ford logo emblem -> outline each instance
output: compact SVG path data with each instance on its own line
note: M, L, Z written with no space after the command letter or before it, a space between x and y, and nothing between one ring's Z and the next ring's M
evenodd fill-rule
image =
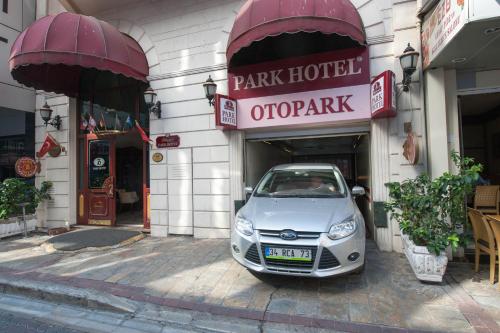
M295 231L291 230L282 230L279 235L281 239L286 240L296 240L298 237L297 233Z

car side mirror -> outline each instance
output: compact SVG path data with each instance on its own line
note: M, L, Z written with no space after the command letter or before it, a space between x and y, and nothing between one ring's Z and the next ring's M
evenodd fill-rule
M365 189L363 187L359 186L354 186L351 192L354 197L362 196L366 194Z
M250 197L253 192L253 187L249 186L247 187L244 188L244 189L246 201L248 201Z

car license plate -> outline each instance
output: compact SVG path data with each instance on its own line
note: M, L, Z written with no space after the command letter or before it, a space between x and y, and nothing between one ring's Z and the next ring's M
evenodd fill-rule
M269 259L285 260L306 261L312 261L312 253L311 249L289 248L265 247L265 257Z

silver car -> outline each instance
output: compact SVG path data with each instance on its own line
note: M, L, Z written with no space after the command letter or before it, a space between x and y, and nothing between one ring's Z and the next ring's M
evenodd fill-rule
M365 248L365 226L363 217L354 201L354 197L365 193L363 187L354 187L351 193L337 166L329 164L315 164L289 164L276 166L266 173L254 190L246 189L251 195L247 203L237 213L231 239L231 249L234 259L247 268L255 272L302 276L325 277L354 271L359 272L364 268Z

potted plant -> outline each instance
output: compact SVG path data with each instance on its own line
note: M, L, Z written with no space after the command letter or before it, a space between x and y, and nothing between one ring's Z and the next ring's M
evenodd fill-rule
M22 233L24 229L20 222L23 218L23 205L27 215L25 216L27 227L27 231L33 231L36 226L36 218L34 214L38 204L44 200L50 199L49 191L52 186L52 182L42 182L41 186L39 189L25 181L15 178L9 178L0 183L0 238L17 234Z
M387 183L390 199L385 205L385 209L391 213L391 217L397 221L401 230L404 251L417 278L424 281L441 282L446 269L448 258L445 251L449 246L453 251L464 242L463 232L467 225L466 208L466 196L472 192L483 166L475 164L472 158L463 158L457 153L453 151L451 155L453 162L457 168L457 173L446 172L435 180L425 173L413 179L409 179L400 183L396 182Z

